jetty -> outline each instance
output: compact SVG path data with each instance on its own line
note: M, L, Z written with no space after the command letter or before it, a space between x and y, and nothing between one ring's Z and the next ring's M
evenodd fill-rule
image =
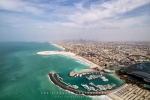
M92 68L87 68L89 69L82 69L82 70L78 72L72 71L69 73L69 76L71 76L74 77L72 76L76 77L82 75L94 74L98 74L102 75L102 72L100 71L98 71Z

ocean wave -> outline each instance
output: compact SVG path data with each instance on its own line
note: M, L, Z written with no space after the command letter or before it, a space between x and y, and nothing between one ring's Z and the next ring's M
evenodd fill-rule
M76 62L83 65L87 66L91 66L89 64L83 61L70 56L64 55L58 55L61 57L71 58L72 59L76 61L74 62Z
M81 60L76 60L76 62L87 66L91 66L89 64Z

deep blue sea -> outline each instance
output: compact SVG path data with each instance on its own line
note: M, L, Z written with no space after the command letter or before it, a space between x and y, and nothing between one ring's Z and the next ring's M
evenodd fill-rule
M61 49L47 42L43 43L31 42L0 42L0 100L98 100L108 100L108 98L104 98L104 96L96 97L89 97L80 95L76 95L61 89L55 85L49 80L48 73L52 70L59 74L65 81L70 83L73 84L77 84L81 83L85 80L84 79L76 78L72 78L68 77L68 73L72 70L78 70L84 68L89 68L90 66L79 60L65 56L61 55L41 56L35 54L36 52L43 51L47 51L54 50L52 51L60 50L62 50ZM123 83L118 83L118 80L113 77L106 75L106 77L110 79L112 82L116 82L118 86ZM106 84L108 83L103 83Z

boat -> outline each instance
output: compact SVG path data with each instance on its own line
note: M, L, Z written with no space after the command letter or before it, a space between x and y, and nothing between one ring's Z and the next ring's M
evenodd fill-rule
M85 84L81 84L81 86L88 90L89 92L90 90L89 86Z
M105 87L101 85L102 90L106 90L106 88Z
M70 86L75 89L78 89L78 87L79 86L75 85Z
M79 74L79 77L82 77L82 74Z
M117 85L112 83L111 86L114 87Z
M101 79L104 81L108 81L108 79L103 76L101 76Z
M93 86L94 86L94 83L92 82L88 83Z
M89 87L90 90L95 91L96 91L94 87Z
M108 89L112 89L112 87L109 83L107 86Z

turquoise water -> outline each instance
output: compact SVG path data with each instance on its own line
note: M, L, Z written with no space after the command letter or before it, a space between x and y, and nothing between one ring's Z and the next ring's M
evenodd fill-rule
M69 72L74 69L89 68L89 66L88 65L78 61L78 60L68 57L60 55L47 56L43 56L35 55L36 52L50 50L60 50L60 48L58 48L48 43L25 42L11 42L13 43L7 42L1 42L0 45L0 100L58 100L56 99L63 100L74 100L91 100L94 98L89 97L72 94L59 88L52 83L49 79L48 74L50 70L54 70L57 73L62 77L64 78L64 81L74 84L76 81L79 85L79 81L81 83L83 80L76 78L77 79L68 77L68 72ZM107 100L109 99L104 99Z

